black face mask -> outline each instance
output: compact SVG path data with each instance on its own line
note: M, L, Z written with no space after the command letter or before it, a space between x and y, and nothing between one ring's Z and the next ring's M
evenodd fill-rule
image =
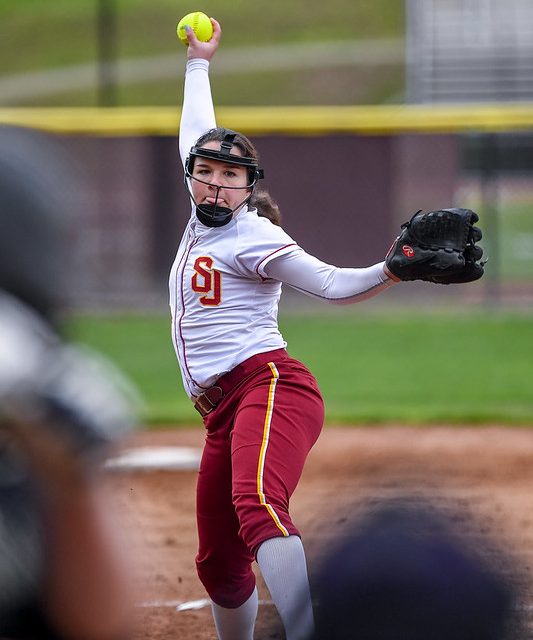
M220 227L225 225L231 221L234 212L231 208L218 205L218 198L221 187L218 187L216 192L215 203L211 204L203 204L199 205L195 203L196 207L195 211L197 217L203 225L213 227ZM243 205L249 198L242 203Z
M244 187L223 187L202 181L190 176L190 179L216 187L215 203L211 204L197 204L186 181L186 185L191 199L195 205L195 212L198 218L204 225L214 227L220 227L230 222L234 212L239 210L242 206L248 203L252 196L253 192L253 186L251 189L248 185ZM250 189L249 193L243 201L233 208L226 207L218 204L219 193L221 189L237 189L241 190L246 189Z

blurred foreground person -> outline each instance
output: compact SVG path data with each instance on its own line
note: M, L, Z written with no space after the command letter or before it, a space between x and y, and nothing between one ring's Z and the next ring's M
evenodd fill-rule
M326 558L317 576L315 591L317 597L316 630L311 640L500 640L506 638L518 639L518 622L514 620L515 588L501 572L502 557L494 558L494 551L480 549L479 540L474 552L466 540L452 529L451 520L427 505L409 501L392 501L380 505L361 521L359 527L343 538Z
M118 543L117 532L103 490L100 467L111 446L134 426L135 395L125 380L107 361L86 349L69 344L60 337L60 320L65 274L70 269L66 260L68 207L66 199L69 188L66 166L44 137L22 130L4 127L0 129L0 637L5 638L46 638L92 640L122 640L130 636L132 611L127 563Z

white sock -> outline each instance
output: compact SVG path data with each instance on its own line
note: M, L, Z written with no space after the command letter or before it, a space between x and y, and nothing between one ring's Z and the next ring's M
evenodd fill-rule
M253 634L258 608L258 593L256 587L251 596L240 606L236 608L228 608L222 607L212 602L212 611L216 629L219 640L253 640Z
M292 535L288 537L278 537L267 540L260 545L257 552L257 561L266 584L284 625L287 640L302 640L309 637L314 628L313 613L305 555L301 540L298 536Z

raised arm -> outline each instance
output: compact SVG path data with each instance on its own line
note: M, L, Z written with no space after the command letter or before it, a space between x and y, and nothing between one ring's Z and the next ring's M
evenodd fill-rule
M221 30L219 23L215 20L211 19L213 26L213 35L208 42L200 42L191 28L187 28L187 39L188 43L184 90L184 97L180 124L179 139L180 156L183 165L191 148L198 137L210 129L216 126L215 116L208 73L210 61L214 55L220 42Z

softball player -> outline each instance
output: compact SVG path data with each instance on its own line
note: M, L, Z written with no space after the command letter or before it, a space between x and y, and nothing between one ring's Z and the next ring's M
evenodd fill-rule
M193 207L171 271L169 284L173 342L186 391L201 414L207 431L197 488L197 516L199 548L196 560L198 574L210 597L216 629L220 640L251 640L259 601L251 563L256 559L284 625L288 640L306 638L314 626L305 557L300 535L289 514L289 500L299 480L306 457L318 437L323 423L323 401L315 379L304 365L289 356L276 322L282 282L310 295L339 304L357 302L388 288L394 282L385 274L383 262L364 269L341 269L324 263L304 251L279 225L279 213L266 192L254 192L257 181L262 178L257 152L247 137L216 126L208 74L209 62L219 45L221 26L213 19L214 35L208 43L198 41L192 30L188 29L188 50L180 134L180 154Z

